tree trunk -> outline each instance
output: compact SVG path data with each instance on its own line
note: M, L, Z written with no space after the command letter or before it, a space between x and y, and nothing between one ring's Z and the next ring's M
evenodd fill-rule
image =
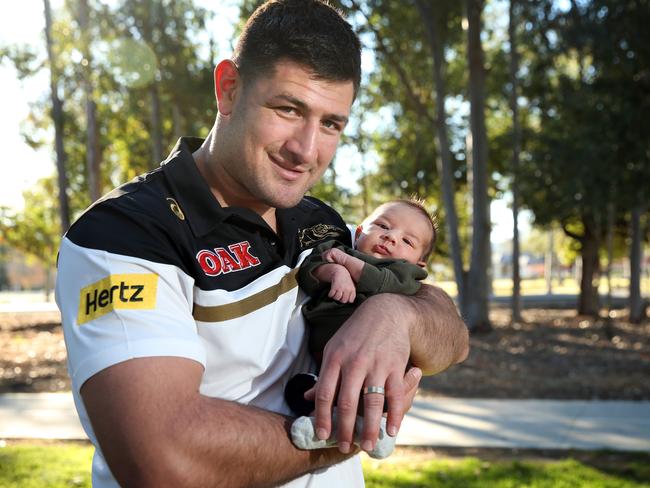
M488 276L487 272L490 260L490 230L489 205L487 191L488 178L487 169L487 141L484 110L485 106L485 84L484 59L480 36L482 28L481 15L483 7L483 0L467 0L468 32L469 87L471 108L470 121L472 140L473 182L472 186L473 204L473 225L471 258L469 274L466 320L470 331L482 331L491 329L488 313Z
M51 36L52 22L50 3L49 0L43 0L46 25L45 28L46 46L48 59L50 67L50 86L52 106L52 115L55 132L55 143L57 175L59 194L59 211L61 223L62 235L66 232L70 226L70 215L69 200L67 195L68 183L66 171L66 156L63 143L63 132L64 128L63 111L62 103L58 94L58 77L55 57L53 49Z
M607 206L607 240L606 244L607 248L607 258L606 277L608 289L606 299L606 306L609 318L611 316L612 308L612 279L613 253L614 255L613 246L613 242L615 211L614 204L611 200ZM615 188L610 192L610 196L615 195Z
M646 316L644 303L641 294L641 270L643 259L643 254L641 220L644 210L642 206L637 206L632 210L631 221L631 236L632 240L630 248L630 283L629 296L630 322L638 324L642 322Z
M156 73L148 89L150 104L150 132L152 156L152 160L149 165L151 169L155 169L163 159L163 151L162 128L160 96L159 93L158 69L156 66ZM141 34L145 42L150 46L156 46L153 40L156 21L158 17L158 9L162 6L156 2L147 0L146 4L149 15L145 20L141 28Z
M441 13L441 9L431 9L430 5L422 0L416 0L416 4L420 12L433 56L433 72L436 104L435 139L437 150L436 166L441 179L443 202L445 213L445 219L457 288L457 300L462 311L465 307L465 291L462 257L462 250L458 233L458 221L454 199L455 189L453 174L453 166L447 132L445 103L446 97L445 68L445 61L443 52L444 42L444 33L439 32L440 28L446 24L445 12Z
M181 112L178 100L174 100L172 107L172 116L174 136L174 141L178 140L182 136L187 133L186 132L184 125L183 117Z
M594 223L589 219L583 218L583 222L585 231L581 243L582 270L578 308L578 314L583 315L590 315L595 317L599 315L599 302L597 280L600 271L599 258L598 254L600 242L597 234L594 230Z
M548 231L548 240L547 249L545 255L544 272L546 284L546 291L547 295L552 295L553 291L552 282L553 272L554 240L554 231L552 227Z
M101 153L99 145L99 136L96 112L96 104L94 100L92 77L92 61L90 45L91 45L89 26L89 10L87 0L80 0L79 3L78 21L81 32L81 48L83 56L83 84L86 100L87 141L86 145L87 149L86 160L89 192L91 201L96 201L101 195L101 179L100 175L101 159Z
M163 159L163 147L161 121L160 106L160 102L157 83L155 79L149 89L151 105L151 128L152 150L152 158L151 167L152 169L156 168Z
M518 185L519 159L521 147L521 131L519 120L517 97L518 81L517 83L518 59L516 32L517 20L515 16L515 6L516 0L510 0L509 9L509 24L508 28L510 47L509 71L511 88L510 95L510 107L512 114L513 133L512 138L513 153L512 158L512 193L513 197L512 210L513 218L512 267L512 280L513 284L511 310L511 322L521 322L521 282L519 261L520 257L519 229L518 225L519 205L519 189Z

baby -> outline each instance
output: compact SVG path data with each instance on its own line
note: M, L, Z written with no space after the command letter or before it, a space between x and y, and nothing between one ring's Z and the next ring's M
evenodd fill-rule
M417 292L427 274L424 268L434 246L436 238L436 223L418 200L393 200L381 205L372 212L355 231L355 249L348 248L336 241L329 241L316 247L312 253L303 263L298 274L298 284L312 298L302 309L309 331L309 351L320 365L322 353L327 342L365 299L377 293L397 293L411 295ZM314 435L314 417L305 417L314 409L314 403L304 399L304 392L315 384L316 375L299 374L290 380L285 391L287 401L296 414L301 415L292 425L292 438L295 445L303 449L317 449L336 445L336 439L320 440ZM386 435L384 419L375 448L369 455L376 458L387 457L393 450L395 438ZM362 431L362 417L358 417L355 429L357 435Z

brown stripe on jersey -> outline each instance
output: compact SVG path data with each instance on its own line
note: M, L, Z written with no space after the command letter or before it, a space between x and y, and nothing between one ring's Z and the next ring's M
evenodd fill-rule
M244 316L276 301L279 296L291 290L297 286L296 276L298 269L296 268L286 275L276 284L253 295L239 301L217 306L202 306L195 303L192 314L195 320L203 322L217 322L235 319Z

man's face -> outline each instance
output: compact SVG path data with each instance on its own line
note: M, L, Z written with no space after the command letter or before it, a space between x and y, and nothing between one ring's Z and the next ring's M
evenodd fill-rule
M288 61L278 63L270 76L262 76L239 89L233 98L230 113L224 116L223 132L217 150L218 160L216 174L220 186L226 186L231 202L254 209L261 206L284 208L295 206L322 175L333 158L341 135L348 119L353 98L353 82L336 82L314 79L311 73L299 65Z
M395 202L380 206L366 219L357 232L356 248L360 251L378 258L387 258L404 259L410 263L425 266L422 258L432 238L431 224L420 211L406 204Z

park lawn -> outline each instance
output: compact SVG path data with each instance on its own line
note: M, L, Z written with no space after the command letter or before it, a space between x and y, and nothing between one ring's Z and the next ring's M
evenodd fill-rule
M92 457L94 449L89 443L61 443L33 444L29 443L9 444L0 447L0 487L7 488L54 488L91 487L91 478L90 474Z
M521 295L543 295L547 293L547 281L543 278L521 279ZM552 290L553 294L561 294L577 295L580 291L579 283L573 278L568 278L560 280L554 278L552 282ZM500 278L492 280L492 291L495 296L512 296L512 280L507 278ZM626 295L629 289L629 280L621 277L614 277L612 280L612 292ZM430 283L440 287L447 293L452 296L456 296L456 283L453 281L446 281L430 279ZM650 293L650 278L643 276L641 282L641 288L643 296ZM599 293L603 295L607 294L607 281L602 276L599 285Z
M574 488L578 487L591 488L629 488L650 487L650 456L646 454L638 455L631 454L629 459L613 466L609 463L604 467L570 458L550 460L546 459L520 460L507 459L486 461L475 457L447 458L417 455L413 456L400 456L395 460L389 459L379 462L366 457L363 462L367 488L427 488L431 487L476 488Z
M427 455L401 450L391 458L378 462L364 456L363 464L368 488L390 487L401 488L434 487L457 487L461 488L481 487L508 488L531 487L566 488L585 487L594 488L635 487L650 487L650 455L630 455L629 459L606 467L597 467L598 462L584 463L570 458L559 460L528 461L498 460L485 461L474 457L454 458L440 458L433 454ZM21 444L0 446L0 485L4 488L47 488L91 487L90 468L93 449L91 445L74 443L36 444Z

